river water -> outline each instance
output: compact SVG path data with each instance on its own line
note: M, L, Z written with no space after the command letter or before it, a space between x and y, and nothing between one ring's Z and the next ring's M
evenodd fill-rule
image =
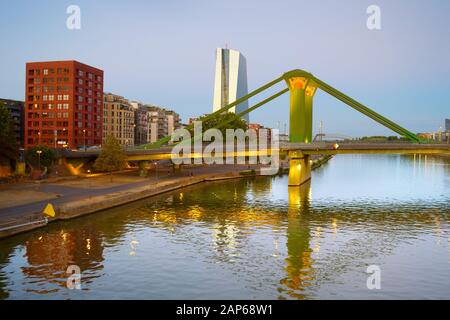
M9 299L363 299L450 299L450 161L428 156L366 155L338 155L313 173L311 183L298 188L287 188L287 176L249 178L198 185L70 221L53 224L43 229L0 241L0 298ZM81 289L67 289L68 265L77 265L81 271Z

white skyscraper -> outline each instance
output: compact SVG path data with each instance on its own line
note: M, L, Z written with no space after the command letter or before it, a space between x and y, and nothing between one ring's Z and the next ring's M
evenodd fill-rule
M216 111L225 106L235 101L239 98L248 94L247 80L246 61L245 57L239 51L228 49L218 48L216 51L216 62L215 81L214 94L213 111ZM228 110L237 114L247 109L248 109L248 100ZM249 123L249 113L241 117Z

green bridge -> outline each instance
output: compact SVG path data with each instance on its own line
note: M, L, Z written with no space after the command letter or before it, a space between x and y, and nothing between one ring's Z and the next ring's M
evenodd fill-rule
M414 154L443 153L450 154L450 147L446 145L428 145L416 135L331 86L308 72L301 70L292 70L253 91L215 112L204 117L204 120L211 119L239 104L267 90L277 84L284 81L288 87L283 89L237 115L240 117L257 109L278 97L288 92L290 95L289 144L280 147L280 152L288 153L290 164L289 179L289 185L298 186L309 180L311 176L310 154L366 153L403 153ZM362 144L354 143L338 148L332 145L314 142L312 133L313 121L313 99L317 89L320 89L361 113L409 140L414 143L393 145L385 144ZM134 161L142 161L160 159L170 159L171 152L169 147L164 146L171 141L172 136L167 136L154 143L138 146L133 150L128 151L128 159ZM67 158L85 157L89 154L95 156L95 152L85 153L75 152ZM216 125L217 129L224 128L232 119ZM222 154L226 156L237 156L236 151L232 155ZM193 124L185 129L193 129Z

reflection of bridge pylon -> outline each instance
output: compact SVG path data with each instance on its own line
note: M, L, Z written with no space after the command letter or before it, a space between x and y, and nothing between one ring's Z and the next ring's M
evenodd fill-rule
M300 186L288 188L289 196L287 239L287 250L288 256L286 259L286 266L285 270L287 274L286 278L282 279L281 283L287 287L287 294L292 297L299 299L304 299L305 295L301 293L310 285L313 279L313 268L312 249L310 248L311 230L308 217L311 195L311 187L310 180Z

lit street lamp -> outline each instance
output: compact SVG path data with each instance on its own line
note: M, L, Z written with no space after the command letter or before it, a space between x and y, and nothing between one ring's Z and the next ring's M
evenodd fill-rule
M41 143L41 133L39 130L38 135L38 145L42 144Z
M86 153L86 131L87 130L83 129L83 138L84 150Z
M42 150L37 150L36 152L38 155L38 168L40 171L40 159L42 152Z

